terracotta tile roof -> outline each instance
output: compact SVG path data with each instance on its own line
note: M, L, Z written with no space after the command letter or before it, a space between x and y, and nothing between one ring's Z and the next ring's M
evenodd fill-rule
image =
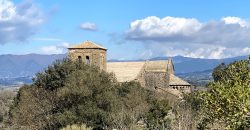
M94 43L95 42L88 41L86 41L80 44L75 45L68 48L69 49L100 49L107 50L107 49L101 46Z
M189 86L191 85L187 82L178 77L173 74L170 74L169 77L169 85L172 86L170 85L177 86L177 85L180 86Z

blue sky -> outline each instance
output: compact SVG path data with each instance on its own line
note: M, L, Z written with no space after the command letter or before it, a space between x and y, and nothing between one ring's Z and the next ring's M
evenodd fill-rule
M206 58L216 58L216 59L250 54L250 7L249 9L250 1L246 0L239 1L233 0L171 0L128 0L124 1L118 0L77 0L73 1L65 0L13 0L0 0L0 54L26 54L30 53L47 54L58 54L68 52L65 48L71 45L80 43L86 40L90 40L108 48L108 59L145 59L160 56L173 56L180 55L189 57Z

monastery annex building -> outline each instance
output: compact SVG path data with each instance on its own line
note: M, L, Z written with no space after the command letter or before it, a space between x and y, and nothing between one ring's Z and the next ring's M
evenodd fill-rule
M141 85L141 86L151 90L162 92L168 92L177 96L180 96L181 92L191 92L191 86L189 83L174 75L174 67L172 59L164 60L153 61L123 62L107 62L107 49L101 46L90 41L86 41L82 43L72 46L68 48L69 52L69 59L80 61L78 62L97 66L103 70L112 73L116 76L118 82L138 81Z

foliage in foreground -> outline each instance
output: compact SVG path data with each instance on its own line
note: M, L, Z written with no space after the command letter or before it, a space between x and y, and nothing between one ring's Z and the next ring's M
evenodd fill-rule
M115 128L120 129L129 128L133 129L133 126L140 120L146 120L149 122L153 120L160 120L166 113L169 108L167 102L163 100L158 100L154 94L154 93L148 91L141 87L139 83L135 82L117 83L113 75L100 70L99 69L82 64L75 63L67 59L56 62L47 68L44 72L38 73L34 80L33 84L22 87L19 91L10 112L12 126L16 126L16 129L53 130L59 129L72 124L84 124L94 129L110 129ZM152 115L145 115L149 112ZM166 107L162 111L162 106Z
M5 89L1 90L0 88L0 130L2 126L3 128L4 126L4 124L8 122L9 113L8 112L11 105L15 96L15 94L14 90L3 90Z
M235 62L228 65L223 64L219 66L215 69L213 73L214 81L209 84L209 91L205 92L200 92L195 94L194 98L196 102L193 106L200 111L199 115L201 119L200 124L198 128L203 129L207 128L213 124L217 124L224 125L226 129L232 129L239 130L250 127L249 121L250 103L250 56L249 59Z

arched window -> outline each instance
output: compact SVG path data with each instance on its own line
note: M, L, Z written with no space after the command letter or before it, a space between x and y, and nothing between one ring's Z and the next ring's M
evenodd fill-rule
M82 57L80 56L78 56L78 62L81 63L82 63Z
M90 64L90 60L89 56L86 56L86 64L89 65Z

